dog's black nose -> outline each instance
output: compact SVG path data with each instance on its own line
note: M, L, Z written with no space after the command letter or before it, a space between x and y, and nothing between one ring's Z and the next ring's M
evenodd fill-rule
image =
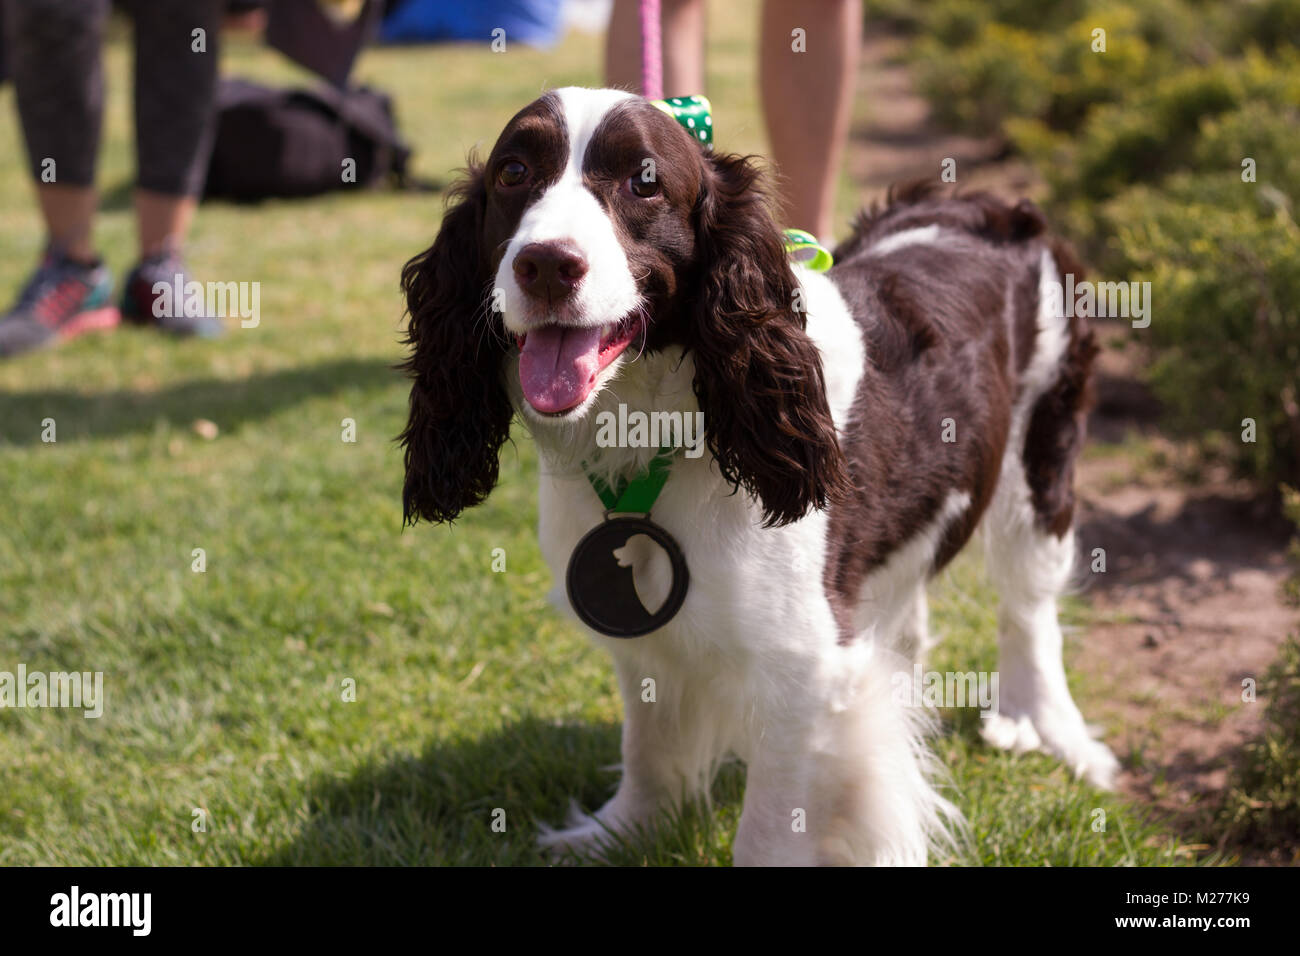
M544 300L552 304L558 303L570 296L588 270L587 260L573 244L562 240L529 243L520 250L512 264L517 283L525 294Z

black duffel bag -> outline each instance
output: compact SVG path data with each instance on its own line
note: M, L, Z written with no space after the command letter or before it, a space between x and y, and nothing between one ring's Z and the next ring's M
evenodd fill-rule
M240 79L221 79L217 96L217 129L204 192L205 197L249 201L269 198L310 196L341 189L353 189L379 185L390 179L400 188L422 187L406 176L410 150L397 132L390 97L367 87L340 89L323 85L315 89L273 89Z

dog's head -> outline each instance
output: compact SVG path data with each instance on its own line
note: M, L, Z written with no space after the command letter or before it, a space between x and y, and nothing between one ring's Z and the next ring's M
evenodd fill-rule
M407 263L401 276L410 315L406 369L414 379L405 444L405 519L449 520L486 497L498 478L498 454L514 410L511 393L533 431L581 419L602 391L635 359L678 345L692 356L707 442L723 476L756 496L770 525L791 522L841 492L847 481L824 391L820 356L805 332L800 295L753 158L708 154L675 120L644 99L620 91L567 88L545 94L510 120L484 163L471 162L431 247ZM506 389L506 374L517 375L518 387Z

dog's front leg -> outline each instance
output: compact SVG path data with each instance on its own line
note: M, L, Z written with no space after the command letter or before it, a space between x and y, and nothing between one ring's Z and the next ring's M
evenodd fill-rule
M815 830L822 808L812 805L813 758L810 739L800 745L799 734L791 734L788 728L776 734L782 739L765 741L749 761L743 809L733 848L734 863L738 866L805 866L818 864Z
M652 823L659 812L706 793L719 757L725 749L725 715L710 713L708 680L679 666L672 666L671 656L658 658L640 652L640 648L620 646L613 648L615 667L624 703L622 739L622 778L614 796L592 815L573 807L563 830L544 830L540 839L544 846L590 852L622 832Z

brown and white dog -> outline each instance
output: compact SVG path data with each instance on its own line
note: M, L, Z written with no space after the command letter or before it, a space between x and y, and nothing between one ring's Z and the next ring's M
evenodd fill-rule
M404 267L413 383L405 444L404 516L444 523L485 498L498 480L498 452L517 414L540 448L540 547L558 582L578 539L602 521L603 509L582 468L594 451L598 413L618 408L703 414L708 455L678 456L652 515L682 546L692 571L689 594L673 621L638 640L595 639L612 654L625 704L622 781L604 807L542 837L549 844L582 849L705 791L720 760L735 753L747 763L747 790L733 854L740 864L921 864L961 821L935 787L925 710L900 703L892 678L912 665L899 651L927 647L925 583L982 527L990 573L999 590L1000 701L983 734L999 748L1046 750L1098 785L1109 785L1118 764L1090 734L1067 688L1056 605L1074 561L1072 471L1083 435L1093 338L1081 319L1060 317L1048 294L1062 263L1030 202L1007 206L987 195L941 198L915 188L859 219L828 275L791 267L753 160L707 153L673 119L643 99L620 91L565 88L544 95L511 119L484 163L472 163L432 245ZM656 447L602 449L607 478L645 469ZM645 679L654 679L655 701L641 698Z

